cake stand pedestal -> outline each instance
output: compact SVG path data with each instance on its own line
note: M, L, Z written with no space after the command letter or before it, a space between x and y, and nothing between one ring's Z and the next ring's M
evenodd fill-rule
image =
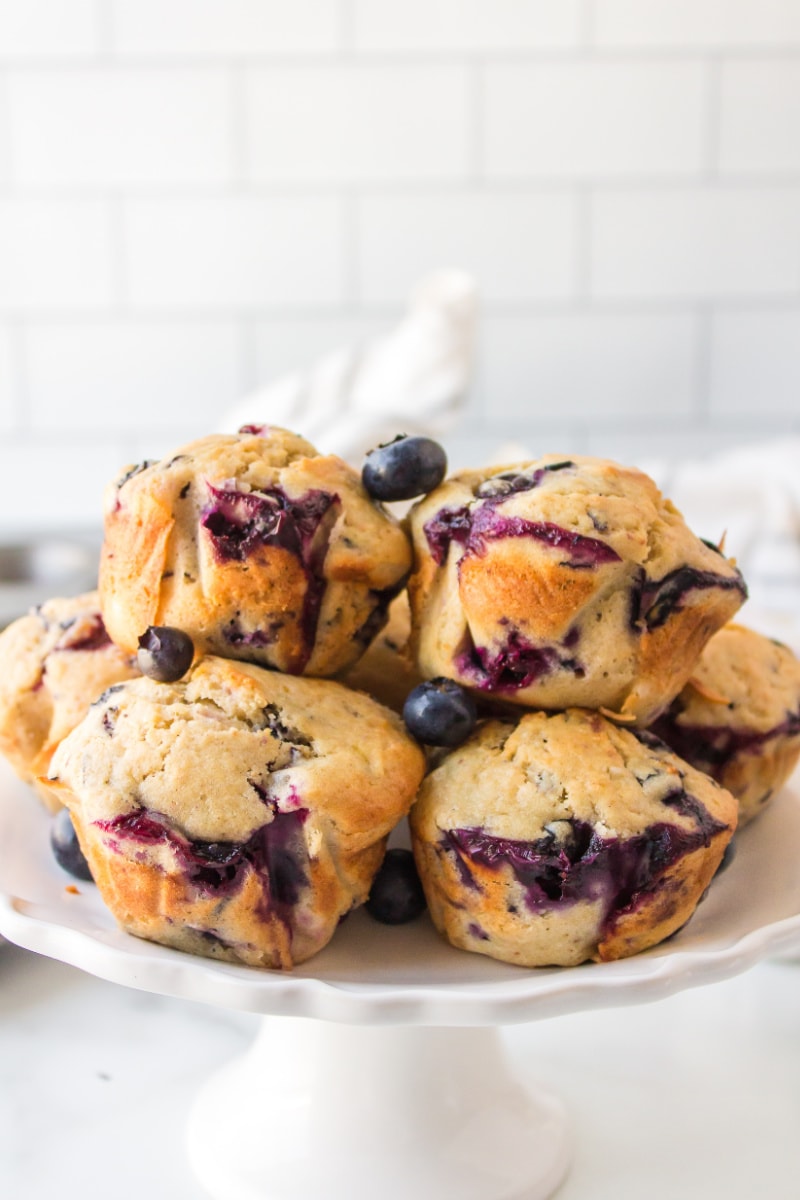
M252 1049L214 1076L201 1091L189 1119L187 1145L193 1171L213 1200L311 1200L373 1200L377 1193L385 1200L518 1200L545 1200L565 1176L570 1161L565 1113L558 1100L526 1091L513 1076L495 1028L335 1025L316 1020L266 1017Z
M0 764L0 934L20 945L121 985L261 1014L264 1026L251 1049L209 1081L197 1098L188 1123L188 1155L198 1179L213 1200L370 1200L377 1192L386 1200L538 1200L551 1196L569 1167L567 1116L556 1099L522 1087L507 1063L496 1027L598 1008L641 1003L738 974L765 956L800 948L800 774L738 838L737 854L686 927L666 943L634 958L567 969L525 970L452 949L437 936L426 916L406 927L380 927L363 912L353 913L323 952L290 973L261 971L193 957L130 937L119 930L92 885L74 886L51 859L48 816L29 792Z

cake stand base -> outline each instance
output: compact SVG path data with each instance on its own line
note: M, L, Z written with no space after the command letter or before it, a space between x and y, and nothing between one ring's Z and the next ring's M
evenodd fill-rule
M267 1017L250 1051L215 1075L203 1088L190 1115L187 1138L189 1159L197 1179L214 1200L375 1200L524 1200L546 1200L564 1179L569 1163L567 1123L561 1103L547 1095L527 1091L512 1075L497 1029L414 1026L354 1026L309 1019Z

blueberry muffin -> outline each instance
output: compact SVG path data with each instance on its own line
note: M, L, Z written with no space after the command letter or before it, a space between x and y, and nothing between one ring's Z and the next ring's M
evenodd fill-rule
M729 624L709 641L686 686L652 728L680 757L713 777L738 798L740 826L754 818L790 775L800 758L800 662L789 647L737 624Z
M165 460L128 469L107 489L100 580L101 609L113 640L133 652L139 637L149 625L176 626L191 636L198 650L252 661L292 674L333 675L355 661L383 625L387 604L404 584L410 565L410 545L399 524L365 493L358 473L336 456L320 456L308 442L279 428L247 427L237 435L212 435L189 444Z
M467 471L453 476L413 508L410 517L416 564L409 585L413 625L412 644L419 668L426 677L447 676L476 691L529 707L559 710L573 705L607 710L642 725L649 723L682 688L708 638L737 612L746 594L741 575L718 549L696 537L646 474L601 459L547 457L497 472Z
M206 656L177 684L160 684L144 677L109 689L53 756L48 784L71 811L78 837L101 893L122 928L134 935L189 952L258 967L288 968L309 958L329 941L343 915L365 900L384 853L387 834L408 810L424 771L423 753L405 733L399 718L367 697L332 681L292 677L237 661Z
M34 609L8 626L0 635L0 749L21 779L34 785L49 807L59 807L35 781L47 772L55 746L83 719L92 702L109 686L138 675L134 660L111 642L101 617L97 592L70 598L55 598Z
M454 946L524 966L575 965L585 961L619 959L652 947L686 923L713 878L736 825L737 800L708 777L682 762L651 734L623 729L594 712L572 709L564 713L530 712L514 723L494 720L484 724L426 778L410 816L415 856L434 923Z

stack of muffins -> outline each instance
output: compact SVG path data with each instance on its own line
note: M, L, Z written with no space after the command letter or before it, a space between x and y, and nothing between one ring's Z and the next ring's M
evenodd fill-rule
M88 712L66 737L65 720L55 720L50 685L55 657L90 648L63 645L73 626L61 620L62 640L47 632L62 609L35 611L2 634L0 660L25 659L23 701L19 686L0 698L0 743L23 776L35 778L53 807L67 805L96 885L122 927L132 933L186 951L254 966L288 968L322 949L348 911L365 901L384 854L388 834L408 811L424 772L424 755L396 715L368 696L324 677L343 670L364 651L410 568L410 546L396 520L367 496L357 472L283 430L249 427L236 436L210 436L161 461L126 470L106 491L99 595L75 603L90 607L97 646L112 647L120 670L106 669L94 693L81 695ZM192 640L195 660L187 671L164 660L176 628ZM134 660L155 665L155 677L131 678ZM31 758L20 749L35 739L38 752Z
M101 894L125 930L180 949L256 966L288 968L324 947L344 915L368 897L391 830L409 811L414 853L433 922L454 946L522 965L567 965L628 956L658 943L688 921L722 861L738 821L750 820L788 775L800 754L800 665L789 650L729 623L747 594L740 573L717 547L696 538L646 475L598 459L549 457L504 469L464 472L438 483L399 524L344 462L275 427L246 427L236 436L208 436L162 461L127 470L107 491L99 596L47 605L0 636L0 748L54 807L66 804ZM464 742L426 755L396 714L409 688L451 679L476 700L480 720ZM163 627L190 635L193 665L156 679L137 675L136 654ZM56 691L69 673L69 704Z
M423 674L448 674L479 695L532 710L488 719L425 780L411 817L415 849L434 922L456 946L524 965L568 964L618 958L647 949L687 922L720 864L738 821L736 798L645 730L689 681L707 642L735 614L746 594L736 566L690 532L680 515L644 474L595 459L546 457L510 468L460 473L416 506L411 515L416 567L409 584L415 655Z

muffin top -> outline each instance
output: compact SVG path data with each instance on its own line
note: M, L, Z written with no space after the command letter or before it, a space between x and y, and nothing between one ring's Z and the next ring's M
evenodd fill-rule
M407 575L411 559L409 541L396 520L366 494L358 473L336 456L321 456L307 441L278 427L247 426L237 435L211 435L187 445L161 461L127 469L106 490L100 590L104 618L116 642L132 650L149 624L175 624L189 632L200 650L251 659L291 673L331 674L349 664L372 638L390 597Z
M576 827L588 827L602 841L631 838L666 821L689 834L706 835L714 823L736 826L736 803L723 788L679 759L664 744L646 732L636 733L619 727L598 713L573 708L562 713L529 712L515 723L496 720L485 722L463 746L449 754L425 781L413 811L414 824L422 830L479 830L488 837L523 842L571 842Z
M599 458L550 456L498 470L466 471L453 476L414 507L410 515L416 566L409 585L414 621L413 646L423 673L450 675L466 685L528 706L561 709L574 705L619 710L645 724L678 693L705 640L738 610L746 593L739 570L716 547L692 534L678 511L644 473Z
M670 609L688 590L716 585L744 593L741 575L717 548L694 535L675 506L661 494L654 482L641 471L592 457L548 455L534 461L491 470L464 471L454 475L416 505L411 518L417 541L440 566L453 554L459 561L484 558L494 542L522 538L527 550L541 560L542 566L568 566L577 570L590 568L620 575L626 563L642 569L635 577L640 588L631 594L631 623L648 627L662 623ZM574 613L574 596L543 594L536 617L554 633L561 632ZM574 588L576 594L589 588Z
M350 853L383 837L408 809L424 770L423 753L405 733L399 718L367 697L334 682L289 677L249 664L208 656L198 661L183 681L166 685L143 678L108 689L54 756L49 777L57 792L67 788L78 798L83 822L102 822L105 829L137 818L145 810L188 839L210 843L242 843L279 813L303 810L316 837L331 839Z
M330 539L325 558L325 572L340 578L367 578L375 588L389 587L409 569L410 555L407 540L395 520L364 491L358 473L338 457L321 455L304 439L279 427L252 426L235 435L214 434L187 444L165 459L126 468L104 493L104 514L111 520L124 508L156 508L169 525L191 522L206 534L218 559L243 561L260 546L273 544L310 557L323 525ZM181 543L174 539L167 555L166 569L197 573L200 567L196 539Z

